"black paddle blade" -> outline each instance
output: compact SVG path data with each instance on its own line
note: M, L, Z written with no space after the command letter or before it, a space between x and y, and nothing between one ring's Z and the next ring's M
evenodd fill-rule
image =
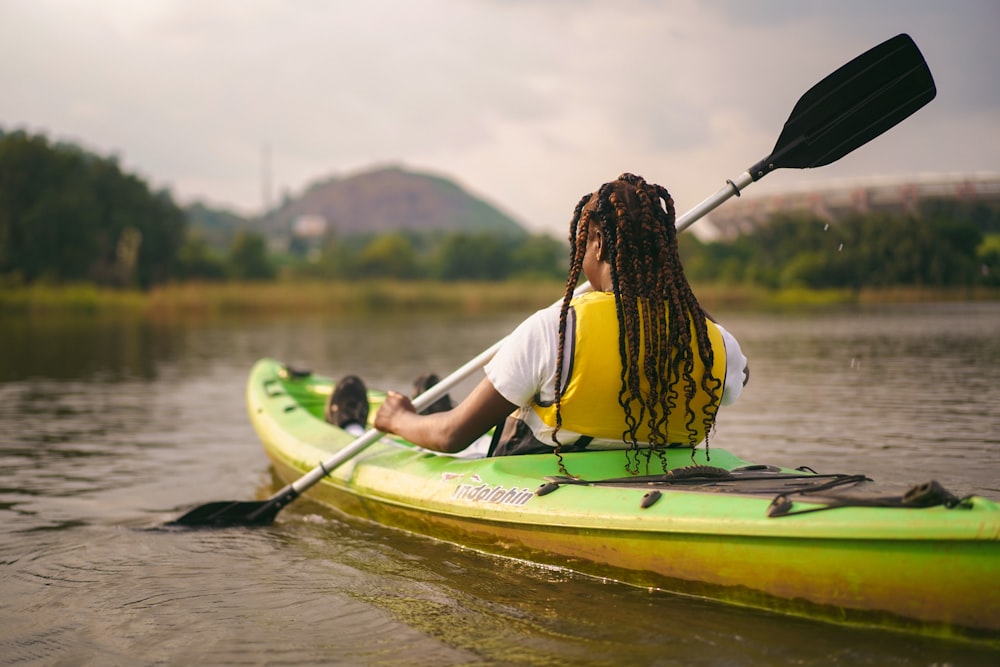
M230 501L212 502L195 508L165 525L170 526L215 528L222 527L245 526L262 526L271 524L282 506L274 503L270 501Z
M748 170L754 181L779 168L810 168L822 166L835 161L888 130L931 101L936 96L936 88L930 71L919 49L908 35L901 34L878 45L841 67L814 86L801 97L788 118L771 154Z

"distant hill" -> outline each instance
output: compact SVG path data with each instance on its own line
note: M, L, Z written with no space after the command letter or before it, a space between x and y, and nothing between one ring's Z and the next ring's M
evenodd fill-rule
M496 234L522 236L527 233L520 224L488 203L468 193L452 181L439 176L405 170L398 167L387 167L342 178L332 178L310 185L302 195L287 201L271 214L268 226L277 231L315 232L320 224L342 236L403 230L412 232L442 231L492 232Z
M234 212L210 207L200 202L195 202L184 209L190 226L208 245L222 251L229 248L237 232L242 229L250 229L250 223L246 218Z
M331 178L311 184L300 196L287 197L281 205L264 218L246 219L229 212L211 209L199 203L188 206L187 212L192 225L213 246L228 243L239 229L250 229L276 240L295 236L316 238L330 234L345 237L361 234L379 234L393 231L424 232L487 232L521 238L528 233L518 222L483 200L470 194L448 178L411 171L398 167L385 167L341 178Z

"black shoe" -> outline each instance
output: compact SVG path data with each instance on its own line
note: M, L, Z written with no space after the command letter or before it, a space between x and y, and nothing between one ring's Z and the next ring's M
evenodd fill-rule
M414 383L415 392L414 397L418 396L426 391L438 383L439 379L436 374L430 373L419 376ZM423 410L421 414L428 414L447 411L453 409L453 403L447 393L430 406Z
M363 427L366 425L369 411L369 404L367 394L367 389L360 377L349 375L343 378L336 384L335 389L331 394L326 409L325 416L327 421L342 428L354 423L358 424Z

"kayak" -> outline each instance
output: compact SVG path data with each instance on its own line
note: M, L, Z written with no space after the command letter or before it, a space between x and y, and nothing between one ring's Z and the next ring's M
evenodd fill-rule
M748 462L721 448L666 450L667 471L635 476L625 473L623 451L598 451L563 454L571 478L560 473L556 457L548 454L499 457L445 455L425 450L388 434L331 471L309 490L309 497L350 515L493 554L523 559L630 584L787 613L846 623L895 627L948 636L999 638L1000 630L1000 504L980 496L958 498L931 481L897 495L880 494L873 482L863 475L825 474ZM356 438L324 420L324 408L334 385L331 379L265 358L254 365L246 387L250 419L279 478L290 483L353 442ZM384 392L369 390L371 416L384 399Z

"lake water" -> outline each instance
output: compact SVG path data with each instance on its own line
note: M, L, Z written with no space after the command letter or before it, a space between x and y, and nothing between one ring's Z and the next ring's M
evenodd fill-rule
M204 531L149 531L202 501L264 497L277 488L245 413L243 389L250 367L258 357L273 356L328 374L361 373L371 385L407 391L413 378L430 369L444 375L510 331L526 314L207 322L182 325L87 318L0 318L0 665L286 664L418 665L1000 665L1000 651L979 645L814 622L635 588L482 554L347 518L305 499L292 504L269 528ZM714 443L750 460L836 472L859 472L907 487L934 478L957 494L979 493L1000 500L1000 302L869 307L805 313L715 313L741 341L751 362L752 380L741 400L722 414Z

